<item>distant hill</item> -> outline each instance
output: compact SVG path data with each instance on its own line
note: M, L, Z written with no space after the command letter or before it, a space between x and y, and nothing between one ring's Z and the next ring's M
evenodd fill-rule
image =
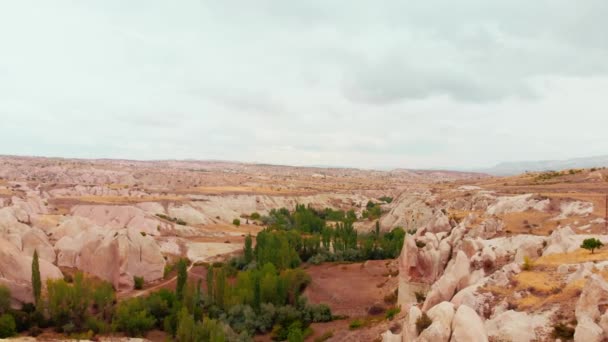
M587 168L608 166L608 155L602 156L557 160L533 161L509 162L501 163L491 168L479 170L479 172L502 176L519 174L528 171L535 172L539 171L558 170L577 168Z

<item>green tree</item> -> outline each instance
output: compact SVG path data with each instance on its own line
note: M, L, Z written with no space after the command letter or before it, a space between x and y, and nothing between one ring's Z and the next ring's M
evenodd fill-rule
M39 302L41 297L41 280L39 262L39 257L36 249L33 255L31 271L32 273L32 284L34 300L37 307L39 306Z
M0 285L0 314L7 313L10 308L11 298L11 294L9 288L3 285Z
M116 330L127 333L130 336L141 336L146 332L153 328L156 319L150 315L144 304L143 298L133 298L119 303L117 307L114 317L113 325Z
M590 238L584 240L580 247L591 251L592 255L593 254L595 249L602 248L603 244L599 239L595 238Z
M177 341L182 342L193 342L197 340L196 337L195 324L194 320L192 316L185 307L182 307L178 317L178 322L179 320L178 327L176 332L176 336Z
M182 258L178 261L177 266L177 278L176 293L177 299L181 301L183 299L184 289L187 282L187 276L188 278L187 269L187 265L186 260Z
M236 227L240 226L240 219L234 218L232 223L234 224L232 225L238 226Z
M214 303L214 266L210 265L207 270L206 282L207 284L207 297L206 295L207 303L210 305Z
M252 262L254 257L252 245L252 239L251 234L248 234L245 239L244 255L245 263L247 265Z
M5 338L13 336L16 334L16 324L14 319L12 315L6 314L4 314L0 316L0 338Z

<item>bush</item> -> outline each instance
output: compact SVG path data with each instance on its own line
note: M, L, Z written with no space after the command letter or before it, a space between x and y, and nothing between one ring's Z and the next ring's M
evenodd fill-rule
M423 303L426 299L426 294L422 292L418 292L418 291L414 293L417 301L419 303Z
M531 271L534 266L534 262L527 256L524 257L524 262L522 266L522 269L526 271Z
M236 227L240 226L240 219L235 219L232 221L233 225L238 226Z
M416 327L418 334L419 334L427 328L432 324L432 320L430 318L426 313L422 313L422 314L416 321Z
M561 323L558 323L554 325L554 329L552 334L554 338L559 339L567 340L571 340L574 337L575 329L565 324Z
M415 243L418 248L424 248L426 245L427 244L421 241L417 240L416 239Z
M251 214L250 217L253 220L259 220L261 217L259 213L255 212Z
M401 308L399 307L394 307L387 310L385 316L388 320L393 320L394 316L400 313L401 312Z
M354 320L350 322L349 327L350 330L354 330L362 327L363 326L363 322L361 320L357 319Z
M150 316L146 308L142 299L138 298L134 298L118 303L114 317L113 325L116 330L124 332L131 336L140 336L142 335L153 327L155 323L154 317Z
M14 319L12 315L7 314L3 314L0 318L0 338L5 338L13 336L16 334L16 324Z
M5 286L4 285L0 285L0 314L5 313L10 309L11 295L10 290Z
M133 277L134 283L134 289L139 290L143 289L144 285L144 279L143 277L135 276Z

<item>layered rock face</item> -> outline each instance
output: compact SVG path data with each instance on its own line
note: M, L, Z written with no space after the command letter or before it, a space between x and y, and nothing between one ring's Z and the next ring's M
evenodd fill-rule
M153 238L143 234L134 228L115 229L103 228L81 220L76 222L68 221L58 228L58 232L71 226L79 225L79 232L75 235L66 235L60 238L55 245L58 253L58 266L74 267L99 277L110 282L118 289L128 289L133 287L133 276L143 277L148 282L162 278L165 262L159 246Z
M11 291L14 301L21 303L30 303L34 301L31 282L32 276L31 270L32 260L32 256L20 250L11 242L0 237L0 284L7 286ZM41 279L43 284L49 279L54 279L63 278L61 271L55 266L46 260L39 259Z
M606 240L607 236L576 233L574 227L583 232L600 219L591 220L592 204L550 199L535 195L500 196L485 191L467 188L468 201L459 196L446 200L434 199L435 207L413 233L406 236L399 260L399 303L406 315L401 336L403 341L531 341L551 339L554 322L560 319L556 311L572 309L559 302L545 306L539 305L523 309L514 305L515 301L524 303L527 296L546 298L562 291L575 294L575 284L586 284L576 304L576 322L574 341L603 341L608 337L608 284L598 273L608 266L608 261L600 264L585 261L594 259L590 254L581 254L580 247L584 239L594 237ZM513 217L519 219L524 229L532 233L539 224L531 224L526 218L543 217L542 223L555 226L549 236L521 233L511 234ZM547 284L543 290L537 290L534 260L547 258L539 272L540 284ZM581 261L568 265L558 265L562 258L566 263L570 259L567 255L576 253ZM431 323L420 332L417 324L425 315ZM446 218L446 225L437 225L438 219L443 214ZM418 207L415 200L401 202ZM399 207L408 212L412 207ZM455 213L466 213L456 218ZM526 287L520 281L532 284ZM559 222L567 218L565 225Z

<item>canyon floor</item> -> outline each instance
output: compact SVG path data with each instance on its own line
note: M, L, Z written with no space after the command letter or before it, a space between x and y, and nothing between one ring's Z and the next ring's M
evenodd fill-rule
M304 204L319 208L354 210L359 218L369 201L381 204L380 228L386 232L399 225L408 231L400 258L347 264L304 265L313 280L304 293L312 303L327 303L342 320L313 324L312 340L331 331L330 341L549 341L572 338L576 341L599 341L608 338L608 251L602 248L593 252L579 248L585 239L596 238L608 244L607 213L608 169L568 170L496 177L480 174L444 171L328 169L204 161L81 160L0 156L0 282L11 289L14 305L32 301L31 262L34 249L39 252L42 279L59 278L78 270L112 283L121 298L137 297L159 288L174 286L175 278L164 269L178 258L187 258L194 264L189 270L191 277L205 278L203 264L241 253L245 236L263 230L261 221L250 218L253 213L264 215L273 209ZM388 308L385 299L396 292L401 311L391 321L376 313ZM354 226L361 232L372 231L376 221L359 219ZM133 276L142 276L146 283L143 290L133 290ZM422 330L415 325L424 314L432 322ZM355 318L363 323L359 329L349 328ZM389 204L378 200L384 195L393 199Z

